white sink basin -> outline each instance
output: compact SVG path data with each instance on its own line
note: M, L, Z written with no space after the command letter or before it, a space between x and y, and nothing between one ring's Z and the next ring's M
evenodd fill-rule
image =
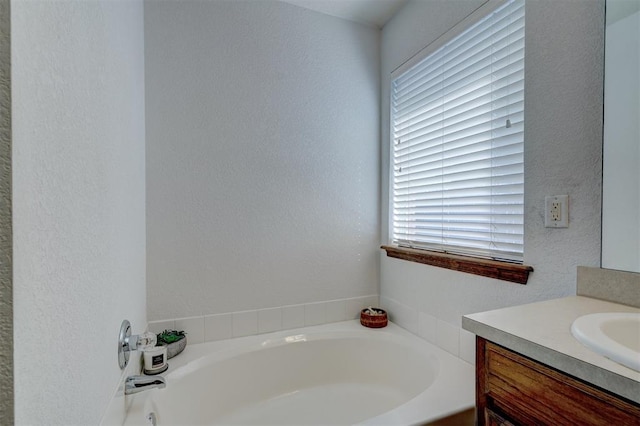
M573 323L571 329L572 335L584 345L595 352L636 371L640 371L640 313L596 313L577 318Z

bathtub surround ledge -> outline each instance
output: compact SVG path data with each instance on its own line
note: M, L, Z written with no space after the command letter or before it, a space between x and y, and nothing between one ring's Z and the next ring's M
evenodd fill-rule
M457 324L452 324L437 318L426 312L419 311L396 300L384 296L380 298L381 307L387 311L389 316L389 320L402 328L428 342L431 343L464 361L475 366L475 335L463 329Z
M228 339L234 337L241 337L297 328L343 321L357 319L362 308L379 305L379 297L374 295L334 300L253 310L249 310L184 318L166 319L149 322L148 329L155 333L159 333L166 329L186 330L189 344L193 344Z

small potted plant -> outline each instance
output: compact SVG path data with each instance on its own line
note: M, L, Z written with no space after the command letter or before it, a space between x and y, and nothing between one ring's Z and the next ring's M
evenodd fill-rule
M157 335L157 346L167 346L167 359L172 358L182 352L186 346L187 343L186 332L182 331L172 330L165 330Z

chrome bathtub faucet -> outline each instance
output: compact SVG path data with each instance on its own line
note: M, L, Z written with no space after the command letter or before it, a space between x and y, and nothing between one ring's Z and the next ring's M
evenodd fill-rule
M166 383L164 378L160 376L153 376L137 375L127 377L125 384L124 394L127 395L135 394L141 392L152 389L160 389L166 387Z

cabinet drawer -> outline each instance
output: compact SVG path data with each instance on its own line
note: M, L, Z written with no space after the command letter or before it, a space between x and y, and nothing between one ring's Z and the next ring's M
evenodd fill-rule
M486 341L484 357L485 366L484 387L485 399L488 405L497 408L499 412L507 414L510 420L517 424L556 425L640 425L640 407L614 396L594 387L492 343ZM498 422L490 422L486 424L502 424Z

